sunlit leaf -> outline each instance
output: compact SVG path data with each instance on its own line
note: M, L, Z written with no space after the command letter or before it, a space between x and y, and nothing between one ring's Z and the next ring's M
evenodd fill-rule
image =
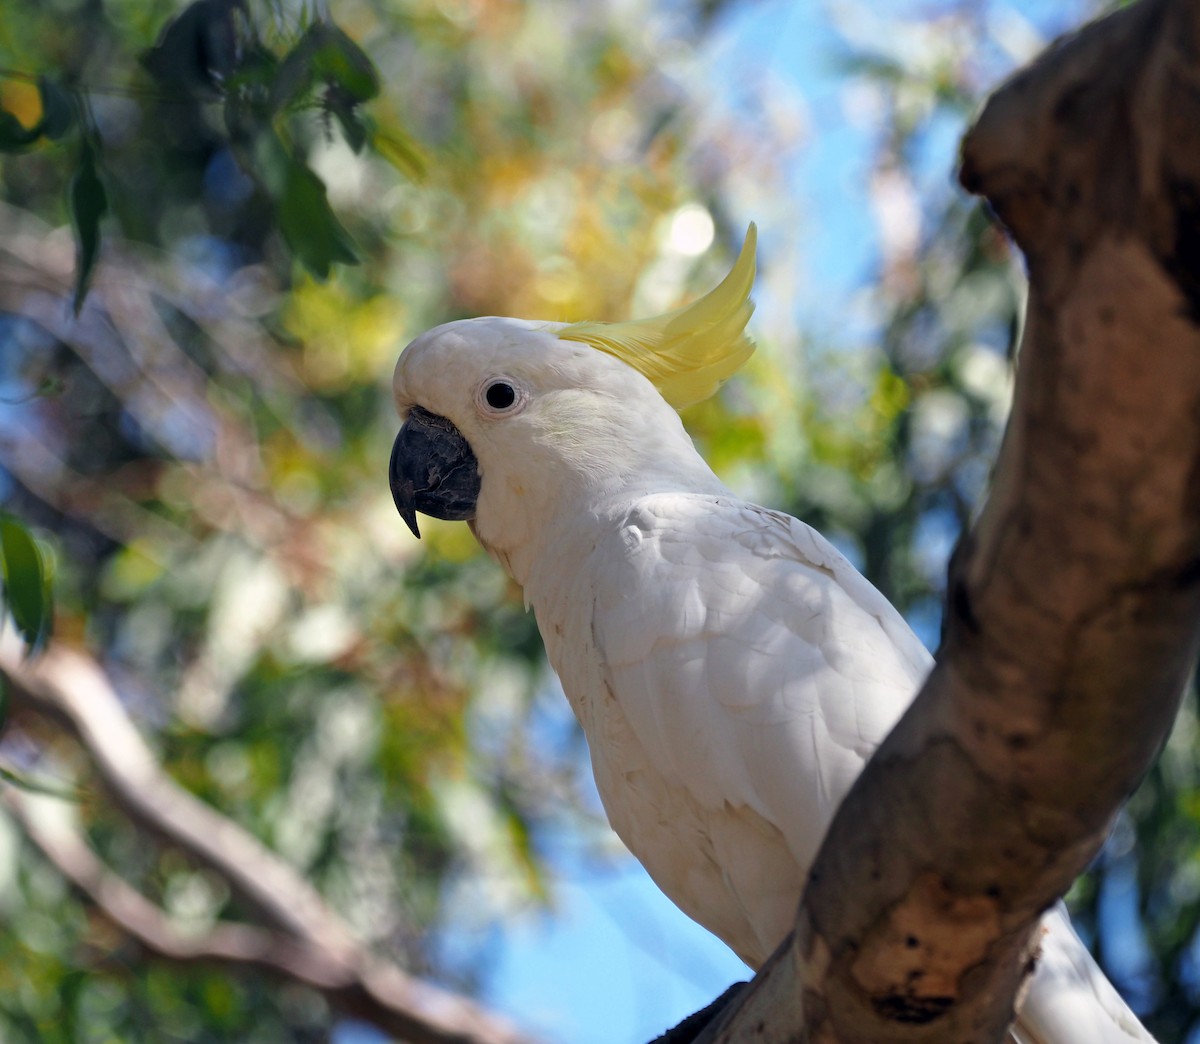
M52 619L52 600L47 569L40 550L26 526L10 516L0 516L0 550L3 554L4 601L23 640L32 649L39 649L49 635Z
M23 76L0 76L0 152L21 152L31 147L41 138L44 121L44 105L38 86Z
M74 309L77 315L82 306L98 254L100 241L100 221L108 209L107 195L97 172L95 151L91 143L85 138L81 152L79 166L70 185L69 206L76 239L76 273L74 297Z
M911 398L909 386L895 372L887 368L881 368L879 372L869 400L871 408L881 421L889 422L908 406Z

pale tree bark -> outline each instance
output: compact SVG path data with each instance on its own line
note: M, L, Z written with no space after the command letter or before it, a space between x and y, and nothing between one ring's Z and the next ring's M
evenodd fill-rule
M1013 409L986 508L957 551L949 575L946 636L933 675L844 802L814 866L793 933L736 1003L699 1038L707 1042L983 1042L1003 1039L1019 986L1036 955L1037 919L1098 851L1116 811L1159 751L1194 667L1200 613L1200 23L1196 0L1143 0L1061 42L994 94L963 144L962 180L967 189L985 195L1028 259L1030 294Z
M0 791L4 806L22 825L28 838L89 902L117 928L157 957L179 963L211 963L231 969L252 968L296 982L318 991L343 1012L361 1017L413 1044L532 1044L531 1038L471 1000L409 975L392 963L369 951L298 872L246 830L185 790L165 773L134 726L103 669L87 655L54 644L39 657L26 660L11 632L0 644L0 673L9 688L14 716L32 713L57 721L82 744L118 807L149 832L186 852L195 862L221 875L262 924L219 921L200 934L182 931L167 914L102 862L76 827L54 809L63 799L38 796L11 786Z

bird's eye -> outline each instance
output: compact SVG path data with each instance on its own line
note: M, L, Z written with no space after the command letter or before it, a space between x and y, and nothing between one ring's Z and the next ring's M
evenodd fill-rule
M488 405L494 409L499 410L507 409L513 405L516 400L516 393L511 384L503 381L496 381L488 386L485 392L485 399Z
M501 415L510 415L522 408L528 396L523 384L507 376L496 376L487 380L476 392L476 401L480 409L486 414Z

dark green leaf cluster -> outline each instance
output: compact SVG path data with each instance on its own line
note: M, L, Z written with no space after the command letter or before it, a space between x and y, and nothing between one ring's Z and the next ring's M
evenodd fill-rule
M143 65L164 89L195 98L221 100L228 139L243 170L253 178L271 202L278 227L294 256L318 278L326 278L334 264L354 264L359 259L352 239L329 206L325 186L290 139L285 116L313 105L320 109L327 129L335 119L352 151L360 152L371 139L370 125L359 108L379 95L379 73L366 53L326 16L312 22L281 58L265 44L245 0L196 0L166 26L156 44L142 57Z
M355 264L360 257L353 238L330 207L325 184L307 162L305 113L318 113L322 135L331 135L335 126L355 154L370 146L400 170L418 177L424 170L418 149L397 129L381 134L362 107L379 96L380 75L368 55L326 15L311 21L290 44L268 46L258 23L257 6L242 0L196 0L167 22L154 44L142 53L140 64L150 83L133 78L130 87L108 83L83 83L75 76L52 77L9 68L0 79L36 81L40 115L29 124L0 104L0 153L28 153L48 143L65 143L69 151L68 209L76 235L75 311L81 310L100 252L102 219L117 216L128 234L155 234L140 209L147 189L160 196L168 186L154 187L145 183L150 170L125 161L128 131L96 116L95 100L118 94L139 110L122 118L145 134L161 124L162 145L187 151L227 149L258 197L269 203L271 228L279 233L291 255L318 278L326 278L335 264ZM169 189L180 207L195 208L204 185L178 183Z

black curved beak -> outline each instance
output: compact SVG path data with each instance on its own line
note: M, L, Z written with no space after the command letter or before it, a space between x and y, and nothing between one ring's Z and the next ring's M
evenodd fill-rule
M474 518L480 486L480 478L477 461L467 441L449 420L414 406L396 438L390 458L389 478L392 494L399 513L412 532L420 538L416 512L447 520L468 520Z

